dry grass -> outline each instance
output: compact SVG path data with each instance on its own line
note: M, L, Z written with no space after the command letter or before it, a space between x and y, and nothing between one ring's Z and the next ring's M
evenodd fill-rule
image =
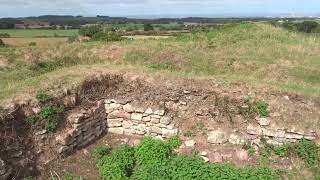
M2 38L2 39L6 45L13 46L27 46L31 43L35 42L37 44L35 45L44 46L51 45L55 45L68 42L67 41L67 38Z

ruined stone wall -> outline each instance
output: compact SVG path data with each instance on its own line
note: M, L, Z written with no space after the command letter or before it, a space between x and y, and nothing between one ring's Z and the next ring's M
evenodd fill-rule
M157 109L159 110L148 108L146 109L134 107L127 103L122 104L115 101L117 100L107 100L103 101L98 101L92 108L86 109L78 109L71 111L67 117L67 125L70 125L64 131L57 135L55 139L57 146L56 151L60 154L68 154L75 150L83 147L91 143L105 133L110 133L130 135L150 136L155 137L160 139L169 137L178 134L178 128L176 128L172 122L173 118L167 115L164 109Z
M118 103L114 100L106 100L105 105L107 117L107 122L108 132L113 133L119 134L134 135L145 135L160 138L160 139L179 134L178 133L178 128L176 128L173 122L173 117L166 115L165 109L152 109L149 107L145 109L138 107L134 107L128 103L122 104Z

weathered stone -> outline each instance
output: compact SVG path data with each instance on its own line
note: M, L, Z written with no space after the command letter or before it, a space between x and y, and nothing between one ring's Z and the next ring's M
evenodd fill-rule
M131 129L124 129L124 134L127 135L134 135L135 134L135 130Z
M220 130L213 130L215 131L210 131L208 134L208 142L214 144L223 144L227 142L228 141L227 136L227 135L224 131Z
M264 129L263 127L262 131L262 135L271 137L284 138L285 136L285 131L283 130L267 129Z
M170 137L176 135L177 135L178 131L177 129L170 130L165 128L162 128L162 136L165 137Z
M159 115L152 115L149 117L159 119L162 117Z
M264 126L269 126L271 121L269 120L271 119L265 118L259 118L257 117L256 119L259 125Z
M265 142L268 144L277 145L281 145L284 144L273 139L269 139Z
M113 111L121 108L121 105L116 103L113 103L109 104L105 104L106 113L111 113Z
M116 118L130 119L130 114L126 112L118 110L116 110L108 114L107 118L110 119L118 119Z
M110 128L109 127L108 132L116 134L124 134L124 128L122 127L118 127L114 128Z
M139 125L134 127L134 129L142 132L146 132L147 128L146 130L146 125L144 124L139 124Z
M76 106L76 102L77 104L76 100L77 100L76 96L68 96L64 98L63 97L63 102L64 106L69 108L72 107Z
M135 134L140 135L145 135L147 133L144 131L135 130Z
M239 136L241 135L235 134L234 133L229 136L229 141L231 144L238 145L242 145L246 143L246 141L243 137Z
M152 126L149 128L149 130L151 133L162 134L162 129L158 127Z
M187 140L189 141L185 141L185 146L188 147L194 147L196 143L194 140Z
M107 127L113 128L114 127L121 127L122 125L123 119L121 118L117 118L119 119L108 119L107 122Z
M62 145L68 145L72 143L73 142L73 138L68 134L64 134L56 136L56 142Z
M43 135L47 133L47 130L43 130L36 132L35 135L40 136L38 135Z
M292 133L286 133L285 136L286 139L302 139L303 137L303 135Z
M69 149L69 147L67 146L60 146L57 150L58 153L61 154L62 154L68 151Z
M160 119L156 118L151 117L153 118L151 118L151 123L157 124L160 123Z
M145 116L147 117L143 117L142 121L146 122L150 122L151 121L151 117L149 116Z
M219 163L223 162L223 159L220 153L216 152L213 154L213 162L215 163Z
M165 116L163 117L161 117L160 122L161 124L168 125L170 124L172 120L171 117Z
M206 157L202 156L200 157L205 161L203 162L207 162L206 163L210 161L210 159Z
M249 156L247 151L243 149L239 149L241 150L237 150L235 154L236 154L237 159L239 159L241 161L248 161L249 160Z
M131 117L132 120L141 121L142 120L142 116L144 116L140 113L133 113L132 112Z
M3 176L6 172L6 166L5 162L1 159L0 160L0 178L2 174Z
M151 108L147 108L145 112L143 113L150 115L154 112L153 111Z
M248 134L257 135L262 135L262 130L260 126L255 126L251 124L249 124L247 128L247 132Z
M129 104L127 104L123 106L124 111L130 113L134 112L134 108Z
M128 120L127 121L123 121L122 124L122 125L125 129L129 129L130 128L134 125L132 121Z
M165 114L165 110L157 110L153 113L156 115L163 116Z
M200 155L203 156L207 156L208 154L208 152L204 151L200 152Z
M134 112L139 113L144 113L144 109L140 107L136 108L134 108Z

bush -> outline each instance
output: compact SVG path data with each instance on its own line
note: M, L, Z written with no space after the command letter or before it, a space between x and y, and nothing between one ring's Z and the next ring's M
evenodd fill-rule
M10 35L7 33L0 33L0 38L10 38Z
M169 138L166 142L166 143L171 149L172 150L173 150L179 147L182 143L182 141L179 136L173 136Z
M98 25L93 25L91 26L81 27L79 31L79 34L83 36L93 37L96 34L103 31L103 30L102 26Z
M111 32L99 32L93 35L92 40L99 41L120 41L126 39L124 38L119 35L115 33L110 31Z
M320 148L315 142L304 139L298 143L298 144L296 148L294 148L297 152L298 156L305 161L307 165L312 166L316 165L319 163L320 159Z
M98 159L103 157L104 156L108 155L111 151L111 147L106 145L100 145L102 146L97 146L99 147L95 148L94 153L93 153L96 158Z
M297 26L297 30L300 32L310 33L315 32L319 25L317 22L313 21L305 21L301 23L299 23L295 26Z
M102 178L106 180L114 180L125 179L131 175L133 167L135 162L134 155L134 149L130 147L127 145L122 145L115 149L110 156L104 156L100 159L98 161L97 166L99 170L99 172Z
M63 108L59 108L47 106L43 108L42 107L40 114L40 118L43 120L45 120L45 129L52 132L53 131L57 128L60 118L60 114L63 110Z
M135 155L138 164L143 165L147 165L162 164L165 160L169 158L172 153L172 147L176 145L177 144L173 143L170 146L160 140L154 139L147 137L148 138L144 138L140 145L136 148Z
M144 31L151 31L155 29L153 27L152 24L147 24L149 23L145 24L144 25Z
M31 42L27 45L32 46L36 46L38 44L35 42Z

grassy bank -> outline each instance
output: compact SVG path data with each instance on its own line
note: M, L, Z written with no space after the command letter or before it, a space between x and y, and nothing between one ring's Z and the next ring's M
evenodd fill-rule
M42 47L0 48L0 55L0 99L11 98L16 92L31 86L37 86L40 82L55 78L60 74L71 79L75 76L67 73L78 68L84 71L83 66L88 66L92 69L104 66L115 69L120 66L122 68L128 66L153 72L159 71L180 76L212 78L229 82L243 82L253 86L272 87L279 90L293 92L305 95L318 97L320 93L320 37L290 32L264 24L238 24L211 30L207 32L196 32L166 39L127 40L119 42L91 42L80 44L63 44L58 46ZM90 68L84 70L90 73Z

